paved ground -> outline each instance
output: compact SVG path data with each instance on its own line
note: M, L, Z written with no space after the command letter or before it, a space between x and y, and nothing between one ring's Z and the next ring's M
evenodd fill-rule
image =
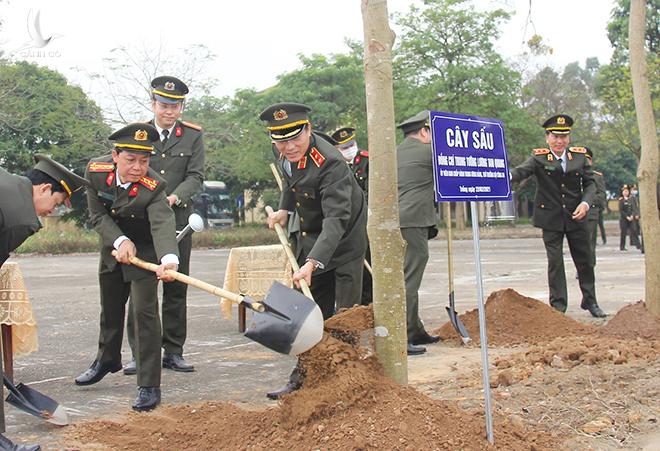
M95 355L98 330L99 298L96 272L98 257L94 254L63 256L30 256L13 258L20 264L39 326L39 351L15 361L15 380L26 383L54 398L67 407L72 422L102 417L111 418L128 411L136 393L135 378L117 373L90 387L76 387L72 380L91 363ZM163 370L163 403L184 403L211 400L231 401L239 404L268 405L264 392L282 385L294 359L276 354L237 333L237 322L222 319L216 298L192 288L189 298L189 335L185 350L186 359L197 367L197 372L186 374ZM512 288L526 295L547 300L546 261L542 242L535 230L520 226L508 231L499 231L502 236L534 236L526 238L482 239L480 244L484 291L486 296L494 290ZM644 259L638 251L620 252L613 224L608 224L611 239L606 246L597 246L597 292L600 305L608 312L615 312L627 303L641 299L644 294ZM431 256L420 293L421 315L430 330L447 322L445 310L447 286L446 242L440 237L430 242ZM471 239L454 242L455 287L458 312L476 308L476 288L473 243ZM20 442L49 444L57 441L59 428L23 413L5 403L7 435ZM193 250L191 275L221 286L229 250ZM426 370L431 367L444 371L443 347L431 346L427 355L409 359L410 381L415 385L438 376ZM566 250L566 263L569 287L569 315L584 322L596 322L587 313L579 309L580 297L574 267ZM125 340L124 360L131 358Z

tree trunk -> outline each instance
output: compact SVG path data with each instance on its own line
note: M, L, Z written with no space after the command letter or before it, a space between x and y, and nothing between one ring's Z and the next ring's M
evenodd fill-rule
M644 238L645 260L645 298L647 309L660 316L660 223L658 207L657 192L659 165L660 161L654 114L652 106L649 85L644 41L646 28L646 0L632 0L629 22L629 42L630 64L633 92L641 145L641 156L638 170L639 194L642 232Z
M387 375L400 384L407 384L407 364L406 345L407 341L405 288L403 270L405 243L399 230L399 218L395 145L394 109L392 75L392 59L391 50L396 36L389 26L386 0L362 0L362 13L364 32L364 58L369 151L369 207L368 232L371 249L373 273L373 303L375 326L375 341L376 351Z

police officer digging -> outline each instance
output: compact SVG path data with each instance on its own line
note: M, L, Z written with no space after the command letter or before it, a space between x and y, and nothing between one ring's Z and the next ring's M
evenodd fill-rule
M293 250L301 269L293 274L293 279L296 284L303 278L309 284L314 298L326 319L334 314L335 308L349 307L360 303L362 280L362 266L367 242L366 233L366 201L363 193L341 154L327 141L313 132L309 117L310 107L295 103L278 103L266 108L260 115L260 119L266 122L276 157L283 177L283 188L278 211L272 213L268 218L269 227L273 228L276 222L285 227L289 217L294 211L299 215L300 227L300 237ZM273 400L300 387L301 376L294 370L288 384L281 390L267 394Z
M174 210L177 230L181 230L188 224L188 218L193 212L193 197L201 193L204 176L204 166L205 156L202 130L200 126L180 120L184 105L185 97L189 90L186 84L173 76L160 76L151 81L152 95L151 103L155 118L149 122L156 128L159 138L154 145L154 153L149 164L154 171L168 183L165 190L169 206ZM177 280L163 285L162 308L162 327L163 367L181 372L194 372L194 366L186 362L183 356L183 348L187 334L187 285ZM179 272L189 275L192 244L192 237L189 233L179 241ZM135 363L133 359L124 369L124 374L130 375L136 372ZM129 312L127 327L131 329L133 322L133 315ZM131 349L135 348L131 333L129 336L129 342Z
M136 323L127 333L134 334L138 395L132 406L137 411L151 410L160 404L161 352L161 330L157 294L158 280L171 281L171 277L164 274L167 269L177 269L179 260L175 229L175 218L166 198L165 182L149 166L149 159L155 143L158 139L158 131L149 124L135 123L118 130L108 138L115 144L111 155L94 159L88 164L86 176L90 184L87 195L92 224L101 238L101 253L99 267L99 278L101 301L99 344L96 358L89 369L76 378L76 385L90 385L98 382L109 373L121 370L121 348L124 325L125 305L130 295L130 306ZM134 256L160 265L156 274L130 265L129 260ZM111 253L116 250L116 257Z
M563 241L566 236L571 255L576 267L582 296L581 308L587 310L595 317L606 317L596 301L594 270L586 224L586 217L590 206L595 202L596 190L593 171L584 147L568 147L573 119L564 113L549 117L543 124L549 148L534 149L531 156L519 166L511 170L511 182L520 181L535 174L537 183L533 221L534 226L542 229L544 245L547 253L548 267L549 301L554 308L562 312L567 311L568 299L563 257Z
M65 203L70 206L69 200L73 194L89 184L86 180L78 176L59 163L44 155L35 155L36 164L32 170L24 177L12 174L0 167L0 267L4 264L12 252L31 236L40 230L42 226L39 217L48 216L57 206ZM8 438L3 435L5 430L4 404L0 398L0 450L23 451L37 451L41 449L39 445L16 445ZM0 371L2 371L2 359L0 359Z

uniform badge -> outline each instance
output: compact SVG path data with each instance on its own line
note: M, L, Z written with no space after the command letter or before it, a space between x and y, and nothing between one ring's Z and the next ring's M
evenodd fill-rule
M139 141L145 141L148 139L148 135L146 130L137 130L134 135L134 140Z
M155 190L159 183L159 182L151 178L147 177L142 177L138 182L152 191Z
M565 125L566 121L566 118L562 117L564 116L559 116L557 119L557 124L560 125Z
M547 160L549 161L553 161L554 159L552 154L548 153L547 156Z
M96 162L91 162L88 166L89 172L109 172L114 171L114 164L112 163Z
M287 113L284 109L282 109L275 111L273 114L274 119L278 121L280 121L284 120L288 118L288 114Z
M138 193L138 189L139 185L134 183L133 183L128 193L129 197L136 197Z
M175 86L174 82L169 81L164 84L164 89L169 91L173 91L175 90Z
M568 156L568 160L572 160L573 158L571 153L569 151Z
M317 167L321 167L324 163L325 161L325 157L315 148L317 147L313 147L309 154L309 155L312 159L316 165Z
M106 179L106 182L107 186L111 186L115 178L115 171L108 173L108 175Z
M306 164L307 156L303 156L299 161L297 167L297 169L304 169L306 168Z
M550 153L550 150L546 148L540 148L536 149L533 149L533 154L536 155L544 155Z
M182 136L183 132L181 127L176 127L175 131L175 135L176 137L180 137Z
M340 138L344 138L348 137L348 132L346 130L342 130L340 133Z

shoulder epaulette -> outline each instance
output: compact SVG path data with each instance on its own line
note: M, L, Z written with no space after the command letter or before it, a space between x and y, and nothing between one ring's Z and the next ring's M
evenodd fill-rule
M138 182L152 191L155 190L159 183L159 182L151 178L147 177L142 177Z
M536 155L544 155L550 153L550 150L546 148L540 148L536 149L533 149L533 154Z
M586 152L586 148L584 147L571 147L570 146L569 151L576 153L580 153L585 154Z
M369 155L368 151L364 150L362 151L360 151L359 154L364 157L369 157Z
M90 172L113 172L115 167L113 163L103 162L90 162L88 166L89 173Z
M181 121L182 125L186 126L186 127L194 129L200 131L202 130L202 126L192 123L184 121Z
M316 147L313 147L309 154L309 155L312 159L316 165L317 167L321 167L324 163L326 159L325 158L317 149Z

